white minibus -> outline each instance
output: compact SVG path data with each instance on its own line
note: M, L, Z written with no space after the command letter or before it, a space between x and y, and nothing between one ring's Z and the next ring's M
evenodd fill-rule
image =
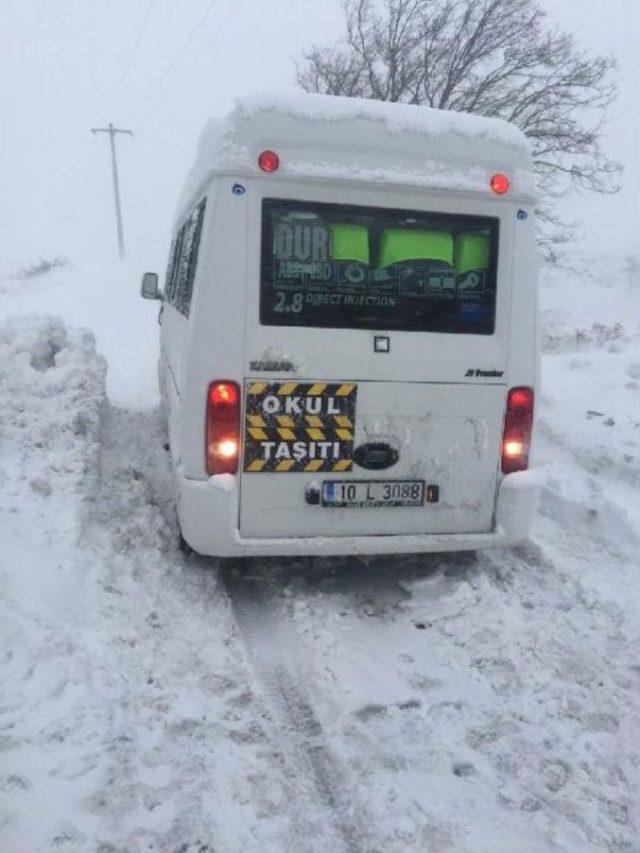
M153 272L143 276L142 296L161 299L159 381L166 414L182 542L198 553L212 556L362 554L456 550L511 545L528 536L542 484L530 467L534 405L539 376L537 282L532 159L525 136L503 121L415 106L307 94L242 98L227 118L207 125L179 207L164 289Z

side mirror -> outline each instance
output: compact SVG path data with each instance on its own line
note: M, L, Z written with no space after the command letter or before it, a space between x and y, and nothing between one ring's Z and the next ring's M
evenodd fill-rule
M151 299L158 300L163 298L158 286L158 277L157 273L151 272L145 272L142 278L141 287L141 296L146 299Z

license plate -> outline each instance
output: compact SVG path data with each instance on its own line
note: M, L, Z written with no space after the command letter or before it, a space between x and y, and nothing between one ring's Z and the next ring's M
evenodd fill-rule
M425 482L420 480L385 480L383 481L324 481L322 485L322 506L328 507L355 508L378 507L418 507L424 505Z

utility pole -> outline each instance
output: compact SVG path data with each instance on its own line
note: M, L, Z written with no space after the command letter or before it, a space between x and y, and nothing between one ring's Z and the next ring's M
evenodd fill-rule
M133 135L131 130L117 128L110 122L107 128L92 128L91 132L95 134L103 132L109 134L110 140L112 171L116 215L117 237L119 254L122 259L125 254L125 250L119 186L116 155L115 135L119 133Z

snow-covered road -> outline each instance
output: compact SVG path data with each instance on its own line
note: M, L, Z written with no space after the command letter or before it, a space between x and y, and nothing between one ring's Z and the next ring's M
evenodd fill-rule
M0 325L0 385L4 401L0 453L0 554L4 572L0 744L2 748L3 848L10 852L195 853L358 851L633 851L637 845L638 721L637 435L638 337L629 327L616 331L610 305L601 305L598 330L564 318L550 296L539 451L549 482L531 543L503 552L370 559L255 560L218 567L210 560L182 557L175 546L175 520L160 412L119 408L105 398L105 363L96 353L92 337L45 317L8 319Z

